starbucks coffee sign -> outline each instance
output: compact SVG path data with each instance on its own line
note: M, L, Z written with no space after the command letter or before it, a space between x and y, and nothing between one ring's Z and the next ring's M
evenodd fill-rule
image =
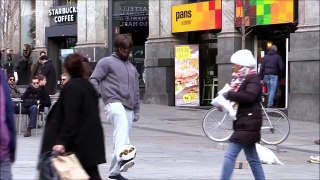
M48 15L53 18L54 23L59 23L72 22L76 22L77 9L76 5L71 5L73 6L62 6L54 8L49 9Z

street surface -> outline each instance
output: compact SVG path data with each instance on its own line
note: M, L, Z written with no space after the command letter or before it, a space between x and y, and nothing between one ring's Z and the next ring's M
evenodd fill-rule
M137 147L136 165L127 172L121 175L129 179L196 179L219 179L222 166L224 151L227 146L227 143L217 143L210 140L204 135L201 126L201 119L207 110L146 104L141 104L140 119L132 128L131 143ZM315 145L313 141L319 138L319 124L292 120L291 123L291 133L286 141L279 145L279 151L275 153L285 165L263 165L267 179L319 179L319 164L308 163L307 161L311 155L319 155L319 145ZM38 135L26 138L22 135L18 135L18 144L16 161L13 166L14 179L21 180L37 179L37 174L36 167L42 132L40 128ZM112 126L105 121L105 114L101 112L105 134L105 140L107 155L107 163L99 166L101 176L105 179L108 179L108 169L110 164L112 152ZM235 169L233 175L233 179L254 179L249 166L249 169ZM237 159L244 162L245 157L242 152ZM273 146L266 146L272 149L277 149Z

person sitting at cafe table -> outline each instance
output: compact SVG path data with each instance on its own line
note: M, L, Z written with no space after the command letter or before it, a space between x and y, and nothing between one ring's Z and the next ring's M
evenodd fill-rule
M16 84L15 78L13 74L9 74L11 75L8 75L8 81L10 92L11 97L14 98L20 98L22 95L21 91L19 89Z
M26 89L25 93L22 95L21 99L23 100L21 110L23 114L29 114L30 120L28 124L27 129L24 135L24 137L30 137L31 135L31 130L35 128L36 128L38 105L40 105L40 110L44 107L50 107L51 103L49 95L42 93L41 89L39 85L39 80L37 76L36 76L32 78L32 82L30 86Z

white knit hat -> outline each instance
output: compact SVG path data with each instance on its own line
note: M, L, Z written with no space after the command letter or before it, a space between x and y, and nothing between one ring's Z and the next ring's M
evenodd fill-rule
M236 64L241 66L250 67L256 67L256 61L251 51L246 49L242 49L244 50L239 50L232 55L230 59L231 63Z

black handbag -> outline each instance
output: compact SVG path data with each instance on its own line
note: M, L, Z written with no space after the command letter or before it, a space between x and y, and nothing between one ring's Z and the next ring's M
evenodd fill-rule
M60 179L55 169L52 164L52 158L58 157L57 156L57 154L51 151L48 151L40 155L39 164L38 162L39 178L41 180L60 180Z

